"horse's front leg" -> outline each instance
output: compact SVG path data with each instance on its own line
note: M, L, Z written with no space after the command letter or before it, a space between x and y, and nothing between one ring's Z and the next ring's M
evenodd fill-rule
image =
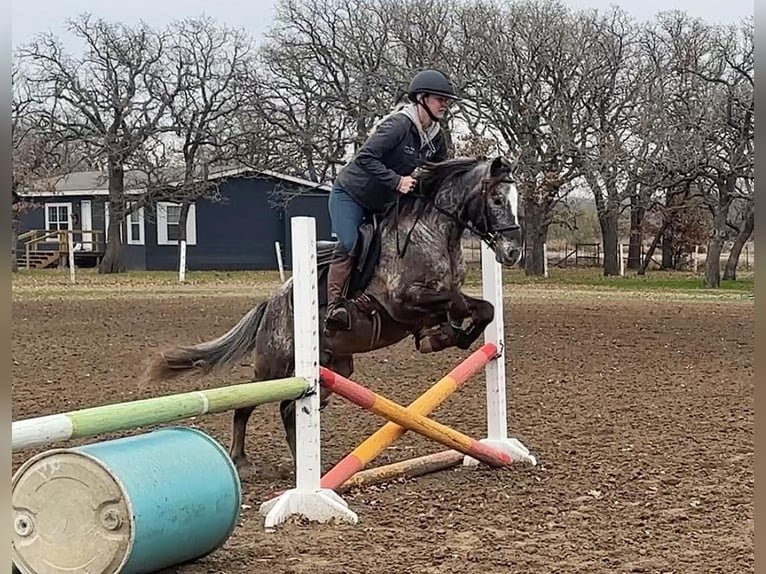
M470 319L467 326L460 329L456 329L456 346L461 349L468 349L479 337L494 318L494 305L485 300L463 295L470 312Z
M456 324L451 317L429 328L422 330L418 335L416 344L419 351L424 354L438 351L454 346L465 350L471 347L494 317L494 306L487 301L462 295L470 313L470 318L465 326Z
M437 317L439 323L444 316L451 322L457 324L472 314L463 294L457 291L429 287L424 285L411 284L401 298L402 309L401 314L405 317L404 321L412 319L413 314L417 314L434 323L433 318Z

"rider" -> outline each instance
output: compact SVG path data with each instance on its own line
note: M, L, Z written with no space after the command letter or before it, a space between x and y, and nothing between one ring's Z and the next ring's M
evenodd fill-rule
M444 116L452 101L458 99L453 85L449 78L440 71L428 69L419 72L411 79L408 90L409 104L395 111L383 119L348 164L340 172L329 196L329 210L333 231L337 235L338 247L328 275L328 307L326 324L335 329L349 329L349 314L344 305L345 290L352 266L351 256L355 245L359 226L374 213L381 213L396 200L397 193L407 194L415 185L415 179L411 175L417 166L425 161L438 162L447 158L447 144L439 122Z

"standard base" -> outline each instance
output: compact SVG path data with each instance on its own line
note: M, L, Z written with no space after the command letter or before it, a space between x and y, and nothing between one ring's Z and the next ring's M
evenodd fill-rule
M334 491L330 489L323 489L312 492L302 492L295 489L289 489L280 496L264 502L260 508L261 515L265 517L265 528L272 528L284 522L294 515L302 515L310 521L324 523L334 520L354 524L358 523L358 516L348 508L348 504Z
M483 439L478 442L483 443L508 453L514 461L524 460L530 463L532 466L536 466L536 459L529 451L519 440L512 438L504 439ZM479 464L479 461L469 456L465 456L462 466L475 466Z

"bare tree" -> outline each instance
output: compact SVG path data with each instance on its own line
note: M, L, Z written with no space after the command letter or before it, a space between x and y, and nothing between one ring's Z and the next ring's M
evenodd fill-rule
M729 210L736 199L746 197L741 191L741 181L753 179L754 173L754 76L753 24L751 20L744 23L739 29L731 28L720 29L715 36L709 60L693 62L689 72L696 74L711 86L712 115L709 128L710 135L706 149L708 156L706 176L712 183L707 196L708 204L714 219L712 236L708 243L705 273L705 287L717 287L721 284L720 257L724 242L727 238Z
M683 158L677 152L671 163L690 166L699 174L701 195L712 217L712 225L708 242L704 284L708 287L718 287L720 283L720 257L724 243L730 235L729 217L730 209L736 200L745 196L741 191L743 181L753 178L754 105L753 86L753 21L744 21L740 27L715 27L691 20L683 14L671 13L662 17L660 22L675 59L675 72L683 84L691 87L685 94L683 116L673 126L692 144L681 150Z
M108 176L110 218L106 251L99 267L99 273L122 272L120 227L126 215L125 173L134 154L162 127L161 121L180 86L169 86L160 80L166 71L162 69L160 60L165 38L143 23L135 27L93 18L87 14L68 22L68 29L85 44L83 53L74 57L65 52L59 40L50 34L43 35L20 50L21 56L30 63L36 96L46 107L46 128L59 142L78 141L87 145L91 156L105 163Z
M635 140L635 129L640 120L642 87L654 80L651 69L640 65L639 37L637 29L624 10L614 8L602 17L582 15L583 18L593 18L595 41L586 56L593 60L583 81L588 87L581 92L583 112L587 119L581 124L587 135L582 139L579 160L584 178L594 195L604 248L604 276L619 275L618 226L622 211L629 199L638 197L640 183L633 175L635 157L646 153L646 146Z
M465 8L460 38L474 48L466 54L465 65L473 69L472 79L466 82L465 91L467 100L461 107L465 116L473 116L474 122L483 124L518 162L516 177L523 199L526 240L531 247L524 264L527 275L542 275L544 271L543 247L556 205L571 191L581 172L577 151L588 132L583 123L589 121L581 104L592 59L586 57L594 40L591 21L575 15L560 2L526 1L507 5L476 4Z
M723 280L736 280L737 266L744 246L748 242L754 231L755 200L749 180L744 180L747 185L748 197L745 201L745 203L736 232L736 236L733 242L731 250L724 269Z
M353 0L284 0L278 5L275 26L259 58L261 70L256 79L254 100L262 121L271 126L273 138L282 156L274 159L285 169L319 183L334 177L338 165L343 162L349 148L361 145L374 123L392 107L398 83L386 56L392 52L389 37L392 9L386 1L357 2Z
M646 52L661 72L657 81L659 97L645 111L647 116L653 112L658 121L648 133L655 147L650 159L655 164L646 171L655 177L658 188L669 190L680 187L691 191L684 194L686 201L703 201L712 216L705 277L705 286L714 287L720 284L719 259L723 244L729 232L729 211L734 200L740 196L741 181L752 178L753 104L752 25L746 22L739 28L712 26L680 12L671 11L659 14L645 36ZM663 239L663 264L672 267L671 256L674 252L668 221L663 232L667 232ZM675 210L684 206L673 204Z
M24 68L23 61L15 54L12 63L12 100L11 111L12 157L11 213L12 219L11 232L12 270L17 270L16 252L18 232L20 228L20 218L23 213L38 208L40 204L23 199L25 191L53 191L59 178L75 168L86 169L93 167L86 147L81 141L60 141L46 129L45 109L34 92L28 70Z
M179 259L185 236L190 205L199 198L219 199L218 184L211 183L208 178L210 170L227 166L235 167L241 165L243 143L253 137L263 137L263 133L243 132L237 117L245 113L250 96L248 89L248 77L254 65L254 49L251 39L242 31L219 25L212 19L204 16L177 21L172 25L162 59L168 74L164 79L166 92L177 89L177 95L169 104L167 121L174 139L170 145L174 153L165 155L178 156L179 169L164 170L164 181L156 181L157 193L167 200L179 203L178 225Z

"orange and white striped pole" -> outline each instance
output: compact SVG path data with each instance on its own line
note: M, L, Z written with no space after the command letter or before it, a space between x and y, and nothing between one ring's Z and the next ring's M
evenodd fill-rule
M410 411L406 408L324 367L320 367L320 381L322 386L356 404L405 428L413 431L493 467L509 466L513 461L510 455L503 451L482 443L447 426Z
M428 415L439 406L451 395L463 386L475 374L485 367L487 363L497 357L499 350L495 343L487 343L469 356L406 408L408 412L424 416ZM388 422L339 462L322 477L321 484L322 488L337 489L368 464L388 447L406 433L407 429L393 422Z

